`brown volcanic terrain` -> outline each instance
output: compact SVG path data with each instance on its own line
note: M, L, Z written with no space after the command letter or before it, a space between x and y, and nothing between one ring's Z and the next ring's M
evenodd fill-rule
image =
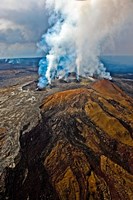
M1 199L22 200L54 200L58 199L63 200L103 200L107 200L111 199L116 200L125 200L132 199L133 195L133 136L133 109L132 98L128 96L117 86L111 82L106 80L102 80L89 84L81 82L80 87L77 83L71 84L66 84L66 88L62 87L61 91L55 89L38 92L30 91L15 87L1 91L1 114L0 118L2 125L0 130L1 152Z

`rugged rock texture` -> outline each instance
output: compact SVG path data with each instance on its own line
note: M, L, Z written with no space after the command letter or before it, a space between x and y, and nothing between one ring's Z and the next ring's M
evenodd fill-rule
M28 91L23 91L25 98L21 98L22 92L19 91L20 102L23 107L21 111L16 111L17 107L17 101L15 106L11 106L9 98L4 99L3 105L7 105L9 109L5 117L9 118L9 114L12 113L10 117L14 115L14 124L5 123L5 119L0 132L0 137L2 150L2 174L1 178L2 188L2 199L21 200L44 200L42 199L54 200L58 199L63 200L85 200L90 199L103 200L124 200L132 199L133 193L133 143L132 139L133 135L133 111L132 98L128 97L115 85L109 81L105 80L100 80L89 86L86 84L80 88L63 91L52 94L49 92L32 93ZM15 105L15 96L13 101Z
M121 75L117 75L113 76L113 80L114 84L118 85L118 87L119 87L128 95L132 97L133 97L133 74L127 74L123 75L125 74L119 74Z

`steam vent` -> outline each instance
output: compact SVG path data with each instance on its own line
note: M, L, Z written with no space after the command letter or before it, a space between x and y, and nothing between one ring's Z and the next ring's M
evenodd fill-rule
M52 89L47 89L43 91L35 91L16 86L6 89L0 89L0 120L1 124L0 133L1 163L0 167L1 173L0 187L1 193L0 199L5 200L78 200L133 200L133 194L133 135L133 103L132 98L128 96L117 86L114 83L107 80L98 80L100 81L90 82L73 83L67 84L63 83Z

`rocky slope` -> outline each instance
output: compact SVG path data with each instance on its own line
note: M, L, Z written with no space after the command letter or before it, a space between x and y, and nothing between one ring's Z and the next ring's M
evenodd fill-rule
M63 200L85 200L90 199L103 200L124 200L132 199L133 193L133 139L133 111L132 98L129 97L115 85L109 81L105 80L101 80L91 84L81 84L80 89L76 83L71 88L67 86L60 91L52 90L39 92L15 90L9 92L5 91L1 108L1 115L2 125L0 132L2 166L1 171L1 199L22 200L54 200L58 199Z

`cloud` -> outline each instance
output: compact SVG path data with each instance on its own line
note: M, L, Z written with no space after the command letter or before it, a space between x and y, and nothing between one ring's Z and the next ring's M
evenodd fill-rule
M27 53L27 46L28 48L31 44L35 44L31 46L34 46L33 51L29 51L35 53L35 48L36 44L40 39L42 34L46 31L47 27L47 16L45 12L45 1L43 0L37 0L39 1L33 0L27 0L29 1L23 0L20 1L16 0L4 0L4 1L0 6L0 50L1 48L0 57L4 56L3 55L3 54L8 56L7 57L13 56L12 55L16 53L14 52L11 54L11 50L15 51L14 46L17 45L16 57L17 56L19 56L21 52L25 52L21 50L22 44L25 44L25 50ZM2 53L3 48L8 46L6 53ZM19 45L20 47L20 52L19 49ZM8 50L11 49L10 51Z
M35 56L40 56L37 53L36 44L34 43L18 43L10 44L10 45L6 43L0 42L0 52L1 58L5 58L10 57L8 58L15 57L13 58L19 57L23 57L23 58ZM7 56L8 55L10 56Z
M45 2L45 0L37 0L39 1L33 0L27 0L29 1L23 0L20 1L16 0L4 0L0 6L0 9L3 10L17 10L19 9L24 10L28 10L32 7L40 7L40 8L44 6Z
M103 54L120 55L133 55L133 42L132 38L133 32L133 20L132 22L133 16L133 12L129 19L127 24L125 24L125 25L120 32L116 35L115 36L112 40L111 43L107 44L106 43L106 47L103 51Z
M4 56L9 57L13 55L19 56L23 56L22 53L28 56L29 55L36 55L37 50L36 47L36 43L41 40L40 39L47 29L48 25L47 18L47 12L45 8L45 0L3 0L1 4L0 5L0 57ZM120 53L133 54L133 42L132 38L133 30L133 23L131 23L130 26L126 27L126 31L121 33L121 35L116 39L115 43L114 48L106 48L105 53ZM133 17L132 15L131 20L131 22Z

